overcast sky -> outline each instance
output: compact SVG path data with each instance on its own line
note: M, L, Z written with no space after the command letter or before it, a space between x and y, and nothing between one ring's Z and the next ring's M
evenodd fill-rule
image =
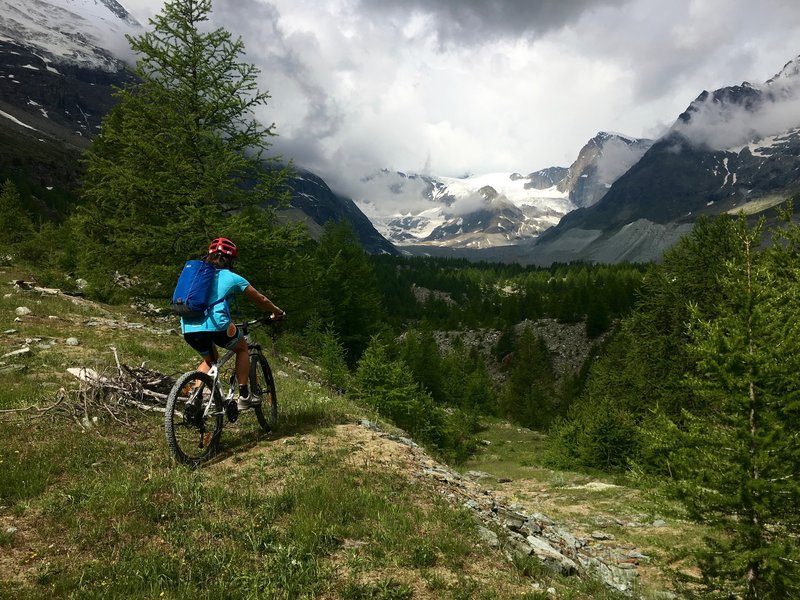
M449 176L515 171L526 174L549 166L569 166L585 143L601 130L641 137L658 137L700 92L747 81L763 83L800 53L800 2L792 0L214 0L213 22L244 38L248 60L262 67L262 87L273 96L260 120L277 124L275 150L337 185L384 168ZM119 0L143 24L162 7L159 0Z

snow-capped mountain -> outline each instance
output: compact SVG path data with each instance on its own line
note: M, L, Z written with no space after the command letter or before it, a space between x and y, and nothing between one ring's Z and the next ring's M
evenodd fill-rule
M366 195L380 188L383 194L367 195L356 201L383 235L396 244L428 244L436 246L480 248L517 243L521 239L530 238L559 221L562 215L574 208L565 192L558 191L554 185L544 189L533 188L529 178L516 173L497 173L459 178L413 175L385 170L364 180Z
M559 190L568 192L570 199L576 207L583 208L596 204L607 192L615 181L639 161L654 142L649 139L635 138L618 133L600 132L581 149L577 158L557 186Z
M89 138L98 130L101 119L113 105L112 86L121 85L130 80L122 58L129 56L125 34L141 33L141 26L116 0L0 0L0 95L4 108L0 116L18 126L17 130L39 139L56 138L71 145L84 146L86 141L76 138Z
M121 86L133 80L124 65L132 59L125 34L138 35L144 30L116 0L0 0L0 172L17 171L47 187L74 188L79 178L78 160L81 152L99 130L102 118L110 111L116 101L112 94L113 86ZM282 213L288 219L305 221L312 235L319 232L326 221L331 219L349 221L365 249L373 253L397 251L374 228L353 202L333 193L321 179L307 172L301 172L287 183L292 190L292 207Z
M688 231L699 216L743 211L747 214L762 213L800 192L800 56L786 64L780 72L762 84L743 83L700 94L677 119L667 134L657 141L631 169L616 181L606 195L596 205L567 214L557 226L543 234L531 251L537 262L580 260L618 261L623 260L653 260Z
M20 171L46 186L74 187L78 174L78 157L92 136L99 130L101 119L115 103L112 92L114 86L121 86L131 80L122 60L128 53L124 33L134 33L140 29L138 24L115 0L0 0L0 167L13 171Z
M579 207L592 206L607 192L613 182L638 160L652 144L652 140L644 140L618 134L601 132L586 144L570 168L552 167L524 175L517 173L494 173L457 178L414 175L384 170L363 180L362 195L357 202L383 235L397 245L418 245L457 248L484 248L512 245L531 240L559 222L564 215Z
M121 69L120 56L127 56L127 44L124 35L141 33L142 27L116 0L0 0L0 41L18 45L34 53L43 61L48 69L58 70L58 64L68 64L84 68L117 71ZM30 68L39 68L34 64Z

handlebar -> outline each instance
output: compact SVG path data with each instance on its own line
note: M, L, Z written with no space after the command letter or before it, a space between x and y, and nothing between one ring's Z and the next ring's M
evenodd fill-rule
M278 325L286 318L286 314L284 311L277 320L271 315L265 317L261 317L251 320L238 323L235 323L236 327L242 330L242 331L246 336L250 329L256 328L256 327L268 324L272 326L274 331L276 330Z

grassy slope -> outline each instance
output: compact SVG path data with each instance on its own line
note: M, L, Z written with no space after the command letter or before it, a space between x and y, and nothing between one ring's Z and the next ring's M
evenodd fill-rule
M705 528L686 519L684 510L678 503L668 500L659 486L631 486L631 481L624 476L614 477L602 472L591 474L550 469L546 464L546 439L543 434L496 421L480 434L483 441L480 451L461 468L465 471L479 471L492 476L482 480L483 485L510 504L516 504L529 513L539 512L567 526L573 534L607 550L610 556L624 549L634 549L646 556L639 562L640 592L644 597L657 597L660 591L673 589L674 583L667 574L672 571L699 575L689 554L702 544L703 536L709 533ZM598 533L611 539L594 541L591 535Z
M94 404L89 415L98 421L86 431L63 411L83 414L74 394L50 413L20 408L52 406L61 388L74 389L79 385L64 370L79 364L107 372L114 368L113 345L124 363L177 374L195 365L196 358L179 336L164 332L175 324L148 321L131 311L14 291L6 282L24 275L5 269L0 276L0 355L28 344L34 350L27 355L0 361L23 369L0 370L0 554L0 598L102 597L169 598L454 598L546 598L550 586L563 598L614 597L597 582L555 577L535 562L514 562L479 542L475 522L467 512L450 506L440 494L382 461L352 459L364 444L341 435L339 425L370 413L308 381L279 359L274 359L281 408L278 434L259 437L251 415L224 429L222 457L196 472L176 465L168 458L160 414L129 412L125 425ZM165 333L90 324L103 319L144 323ZM15 322L14 309L26 305L33 313ZM78 337L78 347L64 344L67 337Z

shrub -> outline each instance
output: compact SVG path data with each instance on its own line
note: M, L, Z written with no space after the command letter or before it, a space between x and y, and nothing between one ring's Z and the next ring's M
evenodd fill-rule
M476 425L473 419L454 409L445 409L435 405L432 397L415 382L408 366L401 360L394 360L389 357L386 346L374 337L357 366L353 385L355 397L369 405L420 442L431 445L452 460L463 460L469 455L474 447L471 435Z

